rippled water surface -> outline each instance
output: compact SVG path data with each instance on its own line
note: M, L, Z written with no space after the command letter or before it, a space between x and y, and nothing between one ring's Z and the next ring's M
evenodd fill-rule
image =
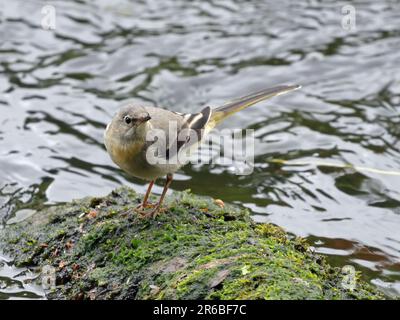
M256 139L255 172L248 176L235 176L227 167L216 165L186 166L171 187L176 190L191 188L193 192L237 203L254 210L254 220L274 222L293 233L305 237L336 266L355 265L369 281L391 293L400 293L400 6L397 1L353 1L356 11L356 30L347 31L342 28L342 6L348 2L328 1L237 1L233 0L193 1L180 0L154 1L48 1L56 8L56 30L44 30L41 26L43 1L0 0L0 218L13 223L43 206L89 195L103 195L122 184L129 184L142 193L145 189L144 182L125 176L111 161L103 148L102 137L105 126L121 102L129 99L182 112L196 111L206 104L215 106L226 100L265 87L283 83L296 83L304 85L301 90L255 106L231 118L222 128L254 128ZM40 290L21 279L20 270L16 270L8 260L0 257L0 298L42 298ZM161 192L161 180L155 191ZM282 164L278 159L291 161Z

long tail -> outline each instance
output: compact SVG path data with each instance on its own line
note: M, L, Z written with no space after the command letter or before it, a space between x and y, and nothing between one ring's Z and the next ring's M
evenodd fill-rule
M209 123L209 127L214 127L220 122L229 116L252 105L264 100L295 90L300 88L302 86L296 85L282 85L271 88L265 89L260 91L237 99L226 103L223 105L212 110L212 112Z

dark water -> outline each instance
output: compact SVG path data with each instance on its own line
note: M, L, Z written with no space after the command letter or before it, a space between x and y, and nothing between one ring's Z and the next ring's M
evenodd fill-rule
M256 136L255 172L249 176L235 176L227 167L215 165L189 166L184 168L172 186L176 190L191 188L193 192L240 204L253 210L257 221L271 221L298 235L305 237L336 266L350 264L363 271L367 280L391 293L400 293L400 6L397 1L351 1L356 9L356 30L346 31L342 26L342 6L348 2L328 1L236 1L232 0L196 1L48 1L56 8L56 30L43 30L41 24L43 2L30 0L0 1L0 218L12 222L43 206L89 195L103 195L122 184L129 184L142 193L145 189L144 182L128 177L115 167L104 150L102 136L106 124L122 101L131 99L181 112L195 111L206 104L217 105L225 100L268 86L284 83L302 83L303 90L258 105L232 118L223 128L254 128ZM28 282L29 276L23 275L0 257L0 298L41 298L41 290ZM275 164L276 159L291 160L296 164ZM349 164L357 168L335 166L331 164Z

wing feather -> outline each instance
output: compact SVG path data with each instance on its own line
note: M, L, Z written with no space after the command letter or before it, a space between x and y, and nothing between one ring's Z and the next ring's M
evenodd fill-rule
M210 119L212 111L210 107L205 107L200 113L192 114L181 114L183 121L181 128L177 134L177 138L174 142L167 150L166 154L166 158L169 159L173 157L183 148L189 147L195 143L199 142L203 137L205 130L206 126ZM196 134L196 139L191 139L191 134Z

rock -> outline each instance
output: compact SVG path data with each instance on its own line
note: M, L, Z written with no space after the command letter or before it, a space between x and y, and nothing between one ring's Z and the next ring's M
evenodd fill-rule
M342 286L343 276L340 269L331 267L323 257L314 253L303 239L288 237L284 230L271 224L257 224L251 220L249 212L225 203L223 207L212 199L195 196L187 192L177 192L165 200L166 211L154 220L144 219L134 211L142 196L127 188L120 188L103 198L86 198L63 205L51 207L38 212L24 221L9 225L0 233L0 245L8 255L12 256L17 266L51 267L55 270L56 286L46 292L48 299L381 299L386 298L375 289L357 277L354 291Z

